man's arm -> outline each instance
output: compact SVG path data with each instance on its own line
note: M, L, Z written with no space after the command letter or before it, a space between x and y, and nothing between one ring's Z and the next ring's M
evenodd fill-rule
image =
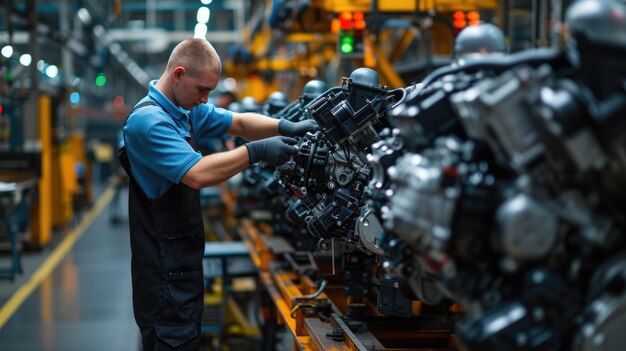
M278 128L279 120L255 113L238 113L232 112L232 123L228 131L228 134L242 137L248 140L256 140L279 135Z
M243 146L233 150L225 152L217 153L205 156L196 162L185 174L181 180L184 184L196 189L217 184L231 177L247 167L251 164L262 161L274 166L280 165L288 161L290 156L296 153L297 149L293 145L297 143L296 139L283 136L276 136L255 141L251 141Z
M232 123L228 131L228 134L242 137L248 140L256 140L279 135L293 137L298 136L302 136L308 131L318 130L320 128L315 121L311 119L298 122L293 122L283 119L279 120L255 113L237 113L233 112Z
M197 189L218 184L223 181L230 178L244 169L250 166L250 161L247 148L242 146L233 150L211 154L203 157L190 168L181 179L181 182L192 188Z

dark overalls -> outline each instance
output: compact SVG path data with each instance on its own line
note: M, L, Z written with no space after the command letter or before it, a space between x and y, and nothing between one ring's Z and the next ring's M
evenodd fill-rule
M175 184L162 196L156 199L149 199L131 174L129 188L129 214L132 260L131 264L132 276L134 316L141 331L144 351L155 350L199 350L200 324L203 308L203 282L202 261L204 250L204 234L199 195L199 191L182 184ZM193 137L187 141L196 149Z

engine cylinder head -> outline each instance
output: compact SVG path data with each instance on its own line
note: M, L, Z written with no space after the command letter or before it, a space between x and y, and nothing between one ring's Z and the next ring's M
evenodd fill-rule
M362 67L355 70L351 73L349 78L351 82L357 83L365 85L371 84L372 85L379 85L379 76L377 72L369 68Z
M455 39L455 54L460 57L475 54L505 53L506 49L505 39L501 30L493 24L486 23L475 26L469 26L462 30Z

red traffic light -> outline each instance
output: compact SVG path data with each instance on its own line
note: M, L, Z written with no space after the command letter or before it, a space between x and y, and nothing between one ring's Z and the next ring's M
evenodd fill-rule
M453 13L453 19L455 22L458 21L465 21L466 17L465 13L462 11L457 11Z

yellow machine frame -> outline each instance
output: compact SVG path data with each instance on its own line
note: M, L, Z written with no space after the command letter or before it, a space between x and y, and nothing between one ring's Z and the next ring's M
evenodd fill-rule
M259 268L261 282L272 300L277 312L278 324L286 326L294 338L293 350L311 351L334 350L365 350L370 349L387 350L372 331L354 334L345 324L340 316L347 310L347 305L352 302L343 294L343 285L329 285L320 293L320 287L308 277L284 270L279 263L280 258L274 255L271 248L272 237L270 228L267 224L254 222L248 219L242 219L239 233L250 254L252 261ZM447 344L446 350L458 350L459 346L454 334L444 328L433 328L426 331L394 331L387 338L403 338L414 345L431 342L443 343ZM329 321L323 323L310 309L319 302L330 303L333 312ZM333 333L340 333L343 341L333 340L327 336ZM421 306L419 302L414 302L413 311L418 313ZM303 296L316 296L303 300Z
M243 41L254 58L250 64L237 64L227 60L224 65L226 75L245 81L253 72L266 71L294 71L305 77L314 78L318 68L337 60L338 56L336 45L337 35L331 32L330 19L345 11L369 13L372 7L372 0L313 0L309 11L303 14L307 28L295 22L291 31L283 32L272 30L266 22L260 31L253 32L251 28L245 28ZM366 28L364 38L364 54L362 59L356 59L359 66L370 67L379 73L382 84L391 88L406 87L406 83L393 68L393 64L401 58L417 34L416 28L402 29L400 35L391 35L384 30L376 37ZM418 2L390 0L379 0L377 10L381 13L392 13L400 16L413 14L417 12L426 13L432 12L443 13L450 13L454 11L487 10L496 10L500 2L494 0L423 0ZM452 54L452 37L435 26L433 30L433 41L446 44L436 52ZM270 48L280 47L287 43L298 43L305 44L307 49L303 52L285 53L274 56L269 55ZM262 101L273 91L278 89L271 83L267 89L247 89L241 94L254 96L257 100ZM271 8L271 1L267 0L266 8Z

